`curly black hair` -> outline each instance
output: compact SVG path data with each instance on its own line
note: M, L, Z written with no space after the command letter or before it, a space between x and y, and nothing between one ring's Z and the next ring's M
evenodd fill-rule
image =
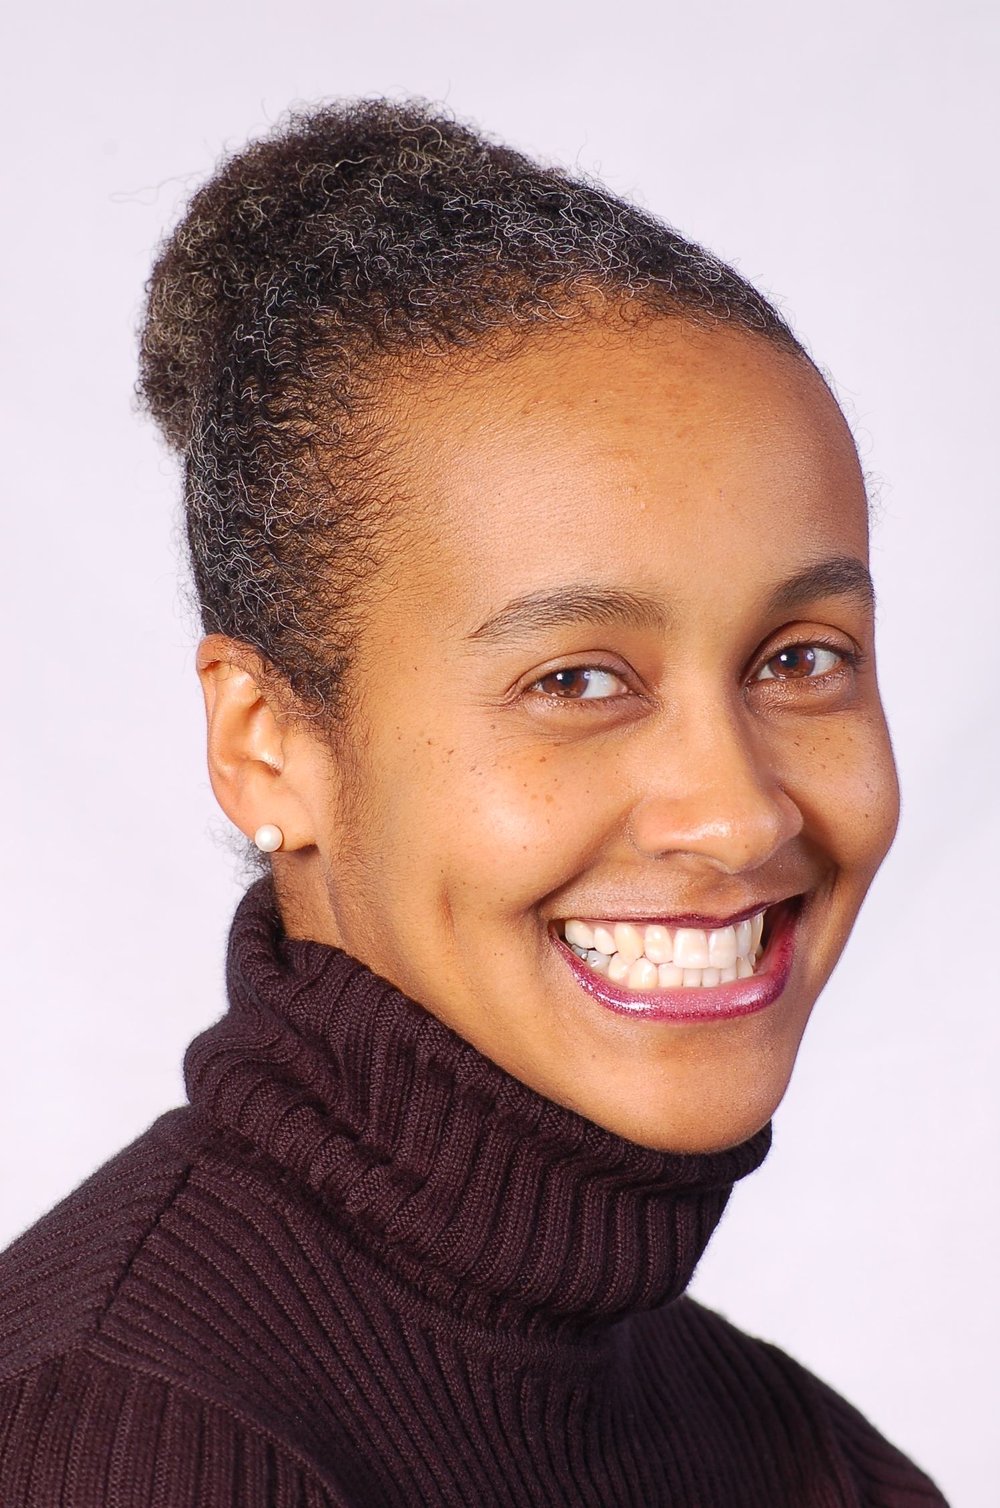
M379 558L391 459L378 424L378 397L397 370L427 354L472 352L602 307L705 322L730 321L805 356L777 310L735 271L669 227L589 181L538 164L420 102L370 99L293 112L275 133L225 160L160 251L150 279L141 344L140 395L183 462L188 543L203 626L251 644L313 714L337 716L366 583Z

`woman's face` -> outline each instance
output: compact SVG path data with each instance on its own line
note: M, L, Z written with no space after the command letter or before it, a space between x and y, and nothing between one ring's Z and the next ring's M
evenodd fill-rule
M637 1143L685 1152L732 1146L766 1124L784 1093L804 1027L894 833L898 812L894 767L875 677L865 492L854 447L836 403L808 364L730 326L706 331L663 320L628 332L581 326L460 379L414 382L397 404L395 462L407 481L408 538L373 593L352 682L357 701L339 779L313 796L314 857L308 889L291 909L312 935L347 948L533 1089ZM295 854L278 856L284 895L295 888Z

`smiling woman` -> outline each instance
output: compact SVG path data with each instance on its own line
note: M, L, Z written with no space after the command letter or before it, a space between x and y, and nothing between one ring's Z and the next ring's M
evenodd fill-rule
M359 740L346 783L306 725L273 737L272 764L260 767L260 715L231 676L232 649L210 637L201 653L216 740L215 791L239 827L273 816L286 838L274 876L288 929L358 956L526 1085L615 1132L650 1147L699 1152L729 1147L762 1129L782 1096L810 1008L834 964L896 823L896 785L874 674L864 486L848 430L825 385L805 359L728 323L707 329L664 317L620 327L614 313L566 323L497 358L463 363L460 379L426 369L395 393L394 466L403 476L407 571L391 564L392 589L357 641L350 726ZM760 914L768 929L764 954L738 953L735 924ZM568 922L582 923L594 939L579 959L563 943ZM714 1029L678 1032L677 1025L709 1017ZM636 923L659 928L646 953Z
M144 394L184 464L189 537L206 632L198 651L214 793L267 866L238 908L229 943L229 1013L188 1050L189 1105L164 1117L5 1255L0 1501L91 1508L147 1505L682 1505L686 1508L941 1504L937 1490L843 1401L776 1349L739 1333L683 1294L735 1180L759 1165L807 1022L895 831L899 796L875 675L865 487L850 432L825 382L773 309L731 270L599 188L541 168L420 107L373 102L308 114L230 160L196 197L154 270L143 349Z

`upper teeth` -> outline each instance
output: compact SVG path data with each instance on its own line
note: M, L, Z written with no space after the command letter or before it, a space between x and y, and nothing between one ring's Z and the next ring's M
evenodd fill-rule
M658 924L640 925L635 923L571 919L565 925L565 938L578 955L615 982L626 983L632 990L720 984L751 975L755 957L759 955L764 911L736 924L714 929L672 928Z

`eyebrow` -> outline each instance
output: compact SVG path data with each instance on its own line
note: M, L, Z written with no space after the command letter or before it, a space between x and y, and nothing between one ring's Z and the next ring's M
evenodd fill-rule
M838 556L819 561L799 571L778 585L769 598L768 607L771 612L787 611L819 598L832 597L852 598L866 608L874 610L875 604L875 589L869 570L862 560L852 556Z
M644 593L611 589L590 583L575 583L553 590L532 592L513 599L466 636L474 643L495 643L509 639L524 638L551 629L584 622L664 631L669 625L670 614L660 599ZM814 599L833 596L852 598L868 608L874 608L874 585L865 563L852 556L837 556L811 564L780 583L769 596L767 607L770 612L788 611Z
M667 626L668 614L657 598L641 593L610 589L587 583L578 583L552 590L529 593L514 599L488 618L467 636L472 642L495 642L510 638L525 637L544 630L584 622L660 630Z

